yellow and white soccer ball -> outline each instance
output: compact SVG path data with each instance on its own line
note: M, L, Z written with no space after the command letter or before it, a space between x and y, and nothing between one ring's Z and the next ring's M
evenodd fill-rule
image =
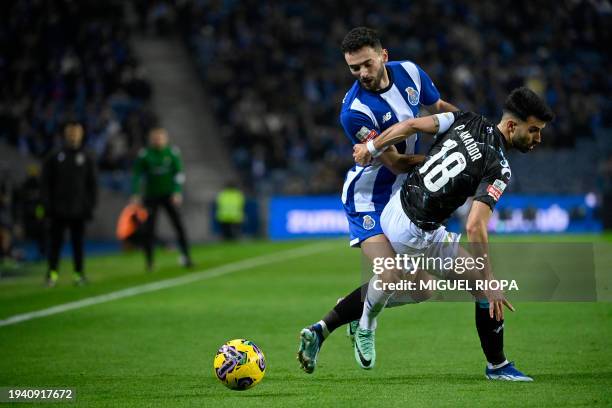
M245 390L251 388L260 382L263 378L265 374L266 366L265 356L259 347L249 340L241 339L235 339L227 342L220 347L215 357L213 370L215 375L224 385L233 390Z

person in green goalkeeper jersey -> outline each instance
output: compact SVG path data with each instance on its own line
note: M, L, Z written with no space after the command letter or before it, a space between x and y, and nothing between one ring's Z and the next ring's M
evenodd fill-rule
M164 128L158 127L152 129L149 134L149 146L141 150L134 165L132 184L133 195L132 202L143 203L147 210L148 216L145 226L145 250L147 271L153 271L153 257L155 237L155 225L159 207L164 207L177 234L179 246L181 253L180 262L185 268L193 265L189 252L189 247L185 231L179 211L182 201L182 189L185 178L182 161L178 148L169 145L167 132Z

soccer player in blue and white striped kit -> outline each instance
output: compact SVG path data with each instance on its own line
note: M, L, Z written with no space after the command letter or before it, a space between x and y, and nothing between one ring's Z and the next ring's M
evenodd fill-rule
M345 36L341 47L347 64L356 81L343 99L340 120L346 134L353 144L364 143L373 139L389 127L401 121L418 116L420 107L424 105L431 114L458 110L455 106L441 99L439 92L428 75L417 65L410 61L388 61L388 52L382 46L376 31L365 27L356 27ZM391 195L401 186L407 170L423 161L424 156L415 155L417 136L415 135L404 142L388 149L372 164L364 167L356 165L348 171L342 191L342 201L349 224L351 246L361 248L363 254L369 259L395 256L392 246L383 233L380 223L380 216ZM303 369L310 373L314 370L319 349L323 340L336 328L346 323L346 316L353 315L358 319L362 310L361 296L367 285L346 296L324 319L301 331L301 341L298 359ZM349 325L350 335L356 330L357 320ZM426 300L428 294L422 293L422 298L411 299L416 302Z

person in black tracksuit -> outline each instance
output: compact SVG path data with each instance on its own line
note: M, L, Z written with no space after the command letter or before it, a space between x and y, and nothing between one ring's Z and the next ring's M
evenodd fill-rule
M60 253L62 247L64 231L69 228L72 246L74 266L74 281L78 286L86 283L84 272L84 237L85 221L92 219L97 200L97 185L96 166L94 158L82 148L84 132L82 125L72 121L66 125L64 129L65 142L62 148L52 153L44 162L42 176L42 195L45 212L50 224L49 236L50 240L48 258L47 286L55 286L58 278L58 268Z

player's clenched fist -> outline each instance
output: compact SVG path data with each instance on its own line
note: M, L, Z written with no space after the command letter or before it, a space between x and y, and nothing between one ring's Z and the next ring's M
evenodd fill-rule
M353 157L356 163L362 166L364 166L370 163L372 157L365 144L357 144L353 146Z

